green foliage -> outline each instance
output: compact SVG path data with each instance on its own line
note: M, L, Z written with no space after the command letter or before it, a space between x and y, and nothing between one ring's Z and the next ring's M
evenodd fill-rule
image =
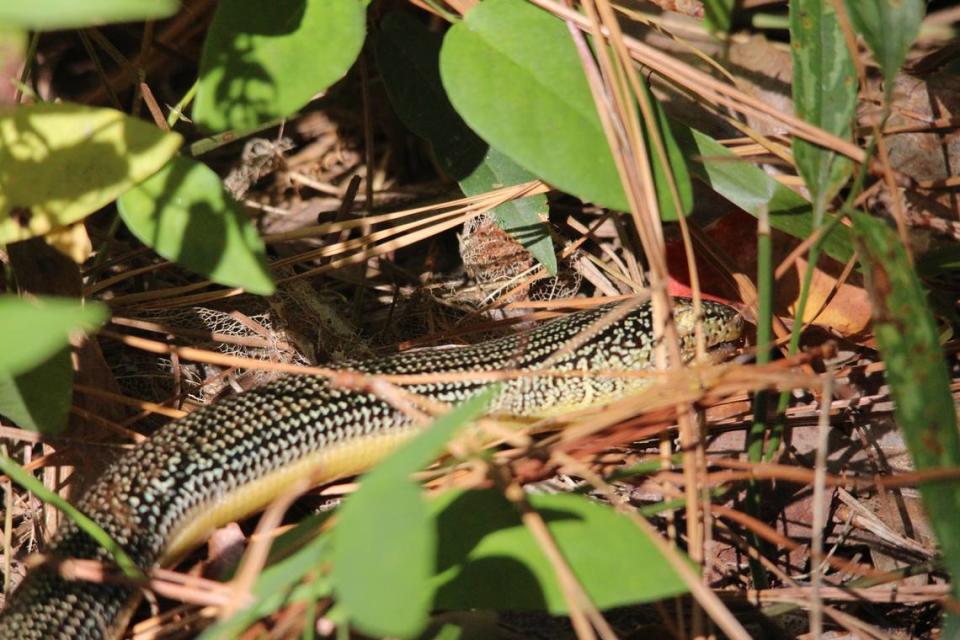
M253 293L271 295L275 289L270 276L263 242L238 203L229 196L217 175L203 164L180 155L152 177L125 193L118 201L118 208L125 223L132 233L162 256L214 281L229 286L242 287Z
M437 532L426 503L411 475L437 457L446 443L468 424L485 412L496 392L495 388L478 394L434 422L432 426L404 446L365 477L360 488L341 509L334 537L332 578L339 603L357 628L368 634L408 637L420 632L426 623L432 595L430 584L436 554Z
M78 221L109 203L134 184L154 173L170 160L183 141L177 133L164 132L152 125L114 110L62 103L0 108L0 215L0 244L26 239Z
M0 3L0 25L31 30L50 30L76 28L119 22L125 22L166 18L175 13L181 4L176 0L84 0L80 2L73 0L32 0L28 2L20 2L16 0L7 0Z
M255 0L224 0L219 3L206 38L201 59L199 85L193 116L198 125L212 131L249 129L268 121L290 115L303 106L316 94L325 90L345 74L359 54L365 35L365 4L359 0L281 0L270 2Z
M853 220L862 265L874 310L873 330L885 364L885 374L895 406L895 418L906 439L915 467L919 470L960 466L960 439L950 377L938 339L938 329L928 306L924 290L897 235L881 221L861 213L854 213ZM960 523L956 516L960 508L960 483L954 480L921 484L920 492L944 557L946 567L954 578L953 597L960 596L955 576L960 576ZM953 629L958 627L956 617L952 616Z
M563 21L521 0L488 0L471 10L464 21L448 30L441 53L441 77L451 102L470 127L488 142L549 183L591 202L625 211L630 208L576 50ZM670 139L669 129L661 127L682 199L684 212L689 210L692 198L683 159ZM675 211L661 170L655 172L661 211L671 216Z
M905 60L910 47L916 38L925 12L925 2L921 0L846 0L845 4L856 31L862 36L873 53L885 77L885 91L889 99L893 88L893 82Z
M46 298L30 301L11 295L0 295L0 413L24 428L50 435L60 433L66 425L71 400L73 375L69 347L69 338L72 333L93 331L108 318L107 308L98 303L82 304L78 301L58 298Z
M690 164L692 174L713 190L751 215L759 216L763 210L768 213L771 227L802 239L809 237L816 227L810 202L766 173L758 167L740 160L728 149L712 138L694 129L679 128L675 126L674 130L680 146L689 157L698 158ZM824 240L823 251L840 262L846 262L853 254L852 240L847 228L839 226Z
M558 614L568 613L568 606L556 578L555 570L544 554L540 544L522 523L518 511L497 491L455 491L445 494L431 505L436 514L439 539L435 608L442 609L540 610ZM552 537L592 602L601 609L652 601L687 592L685 583L642 530L627 517L591 499L574 495L529 494L527 499L545 521Z
M519 166L503 153L488 145L471 130L452 107L441 84L439 65L441 36L430 31L420 22L403 12L393 12L384 17L375 41L378 65L393 107L406 126L412 131L430 143L439 164L448 175L457 181L465 195L477 195L494 189L534 180L536 176ZM509 233L519 242L552 274L556 275L557 265L552 242L547 228L540 220L539 213L546 213L547 204L545 195L536 195L503 204L493 210L494 217L500 227Z
M832 4L816 0L792 0L790 8L791 49L793 58L793 96L796 114L804 120L844 139L851 138L857 99L857 79L853 60L846 44ZM793 142L794 156L799 171L812 195L816 220L821 220L827 203L850 177L853 166L849 159L796 137Z
M496 390L487 390L447 414L372 471L337 514L336 526L319 534L319 520L311 520L275 545L273 561L254 584L255 605L204 631L203 640L237 637L248 624L287 605L335 595L338 615L365 634L413 637L426 627L430 609L525 609L568 612L554 570L515 508L496 491L452 491L428 503L410 476L438 456L452 437L486 410ZM566 23L522 0L485 0L440 37L403 12L384 16L373 43L380 73L397 115L412 132L429 142L442 170L469 195L538 178L585 200L620 210L630 208ZM220 284L267 295L274 291L262 239L211 168L176 154L181 138L116 111L69 104L40 104L0 110L0 244L34 237L80 220L115 200L129 231L162 256ZM293 113L342 77L357 58L365 37L366 3L361 0L221 0L203 49L194 114L198 126L211 130L247 130ZM901 423L918 469L960 465L960 447L948 376L923 291L895 236L879 222L855 213L854 231L838 224L821 249L840 262L850 259L855 236L877 313L876 332ZM685 214L693 206L690 174L752 215L768 214L772 227L804 239L822 222L827 204L850 177L850 163L832 152L798 141L794 156L814 198L814 205L703 133L669 120L653 103ZM580 496L527 495L593 602L602 609L683 594L687 587L638 526L621 513ZM64 426L70 404L69 334L96 329L107 318L104 306L49 299L33 302L0 296L0 413L22 426L53 434ZM848 139L857 94L853 68L830 3L792 0L791 29L796 75L794 98L801 118ZM921 0L858 0L847 4L851 17L885 71L888 91L924 16ZM34 30L167 15L174 3L121 0L62 3L47 0L29 5L0 7L0 21ZM557 271L551 240L538 215L546 212L546 197L535 196L498 207L494 218L551 272ZM955 482L924 485L921 490L952 574L960 575L960 533L953 517L960 504ZM123 551L6 457L0 459L0 470L67 513L125 562ZM732 0L705 1L710 28L729 32ZM665 170L651 154L663 219L675 219ZM953 250L943 260L956 267Z
M576 51L565 24L539 8L519 0L486 0L468 13L464 21L451 27L444 39L441 55L441 76L450 101L471 128L485 140L552 185L592 202L620 210L630 209L625 195Z
M69 344L69 337L72 333L93 331L106 321L108 314L106 307L98 303L83 304L76 300L57 298L42 298L32 302L12 295L0 295L0 373L17 374L30 370L37 362L43 361L59 352Z
M58 435L66 428L72 397L73 371L69 348L64 348L43 360L37 359L29 370L14 374L0 372L0 413L23 428L49 435Z

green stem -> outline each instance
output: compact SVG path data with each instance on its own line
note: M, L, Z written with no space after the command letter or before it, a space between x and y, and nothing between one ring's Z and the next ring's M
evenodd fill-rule
M172 129L181 117L184 109L192 102L197 92L199 84L197 79L174 107L168 115L167 119L167 123Z
M772 342L772 331L773 268L772 259L772 245L768 211L765 208L759 212L757 236L758 266L757 276L758 290L757 339L757 351L756 360L758 365L768 364L770 357ZM770 396L768 391L761 391L755 395L753 402L753 422L747 437L747 450L749 462L757 463L763 458L764 442L767 431L766 423ZM760 486L754 479L747 483L745 499L745 509L748 514L756 518L760 518L761 505ZM750 557L748 561L756 590L769 588L769 577L765 568L757 559ZM766 555L769 551L764 540L752 531L747 534L751 542L761 555Z

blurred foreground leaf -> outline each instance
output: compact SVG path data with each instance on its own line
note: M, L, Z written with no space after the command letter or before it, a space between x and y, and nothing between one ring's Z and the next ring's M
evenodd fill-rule
M433 593L432 580L436 555L437 533L432 516L419 486L410 476L438 457L447 442L461 429L485 412L497 389L493 388L477 394L440 418L364 477L359 488L338 512L339 520L334 530L332 579L338 602L358 629L369 635L406 637L416 634L425 627Z
M75 332L91 332L105 322L109 314L106 307L99 303L83 303L75 299L47 297L30 300L11 295L0 295L0 372L8 374L19 374L27 371L56 354L69 345L69 336Z
M80 2L76 0L31 0L27 2L20 2L16 0L4 0L0 5L0 25L39 31L87 27L111 23L161 19L173 15L181 4L176 0L84 0Z
M518 511L497 490L481 491L455 491L444 494L430 505L436 514L439 534L437 592L434 607L440 609L542 610L557 615L568 614L568 608L552 567L532 534L522 523ZM641 529L628 518L607 506L581 496L529 494L526 498L543 518L562 553L593 603L601 609L657 600L687 592L686 585Z
M105 305L64 298L43 298L28 300L12 295L0 295L0 413L21 427L50 435L58 434L65 428L71 402L73 374L69 345L70 336L76 332L91 332L105 322L109 314Z

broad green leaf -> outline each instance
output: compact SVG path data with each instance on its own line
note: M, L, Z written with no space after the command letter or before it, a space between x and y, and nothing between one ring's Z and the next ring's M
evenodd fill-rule
M7 0L0 3L0 25L40 31L45 30L80 28L118 22L126 22L161 19L174 14L178 9L180 3L176 0L84 0L80 2L73 0L32 0L28 2L20 2L16 0Z
M0 371L0 414L6 417L22 428L42 433L46 435L56 435L62 432L67 424L72 395L73 371L69 348L64 347L29 370L15 374Z
M344 76L359 54L365 35L365 4L359 0L280 0L273 2L254 0L224 0L219 3L205 41L200 63L199 85L193 112L196 123L207 130L218 131L227 129L244 130L273 119L290 115L302 107L314 96Z
M522 0L486 0L469 11L464 21L448 30L441 52L441 78L450 100L457 111L483 139L549 183L580 198L618 210L627 210L629 205L602 128L593 99L567 26L558 18ZM653 170L662 210L673 216L673 206L663 206L668 193L660 172ZM682 195L688 187L683 168L673 168ZM682 164L683 158L671 152L670 157ZM672 144L666 139L668 152Z
M771 227L802 239L808 238L815 230L811 203L789 188L781 184L759 168L739 158L711 137L696 130L675 124L674 133L681 149L691 161L690 168L695 176L716 192L751 215L758 216L763 209L768 210ZM839 262L844 263L853 255L852 238L846 226L838 225L826 239L822 250Z
M475 195L498 188L530 181L536 178L504 154L491 147L470 130L450 104L440 80L439 59L441 36L428 30L422 23L403 12L392 12L383 19L375 41L378 65L392 104L399 117L410 130L429 142L440 165L449 176L458 181L465 195ZM548 211L545 195L537 195L501 205L492 211L497 224L525 247L552 274L557 274L556 258L548 231L537 214Z
M610 150L607 144L581 64L567 28L563 22L535 6L520 0L485 0L470 11L463 22L455 25L446 33L441 53L440 66L442 81L451 102L469 126L485 140L546 181L585 200L620 210L629 208Z
M79 300L65 298L43 297L36 300L28 300L12 295L0 295L0 373L15 375L28 372L60 352L69 345L69 336L76 332L91 332L98 328L108 317L108 309L100 303L83 303Z
M846 45L832 4L821 0L790 0L790 28L794 74L792 88L796 114L804 120L844 139L851 139L857 96L857 79L854 64ZM793 143L794 157L799 171L812 195L815 217L819 222L829 202L850 176L853 166L850 160L824 148L795 137Z
M154 173L170 159L183 141L178 134L163 131L150 124L111 109L89 107L67 103L0 107L0 213L0 245L29 238L78 221L112 201L131 186Z
M894 80L905 60L910 47L918 35L920 25L925 13L925 0L846 0L845 4L855 29L863 37L882 70L885 78L885 90L889 100L893 89Z
M863 271L874 310L873 328L878 347L886 365L885 374L895 406L894 415L903 433L917 470L960 467L960 437L951 389L951 380L938 338L937 326L928 306L924 290L896 233L882 221L855 211L853 219ZM960 518L960 482L953 480L921 484L919 489L941 549L946 567L952 576L953 596L960 597ZM957 629L957 616L951 616L951 628Z
M218 176L204 164L178 155L167 166L147 180L121 196L117 206L125 223L133 234L163 257L221 284L243 288L253 293L271 295L275 288L267 266L264 244L239 204L234 201L224 189Z
M436 514L439 535L437 589L434 607L440 609L546 610L554 614L567 614L567 605L556 579L555 573L536 540L521 522L518 512L498 491L453 491L442 496L431 505ZM594 604L602 609L656 600L686 592L684 581L660 555L647 535L626 517L607 506L580 496L531 494L526 497L544 519L561 552Z
M425 626L433 592L431 582L436 554L436 531L430 511L411 475L437 457L447 441L461 429L485 412L496 390L490 389L472 397L444 416L378 466L363 479L360 487L339 511L339 520L334 531L332 578L339 605L347 612L352 623L367 635L408 637L416 634Z

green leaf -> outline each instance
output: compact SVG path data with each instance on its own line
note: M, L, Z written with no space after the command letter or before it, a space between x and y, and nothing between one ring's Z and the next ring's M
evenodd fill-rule
M455 25L447 32L441 51L440 66L442 81L451 102L470 127L489 143L552 185L588 201L619 210L628 210L629 206L576 51L566 25L552 15L522 0L485 0L470 11L463 22Z
M163 257L221 284L243 288L253 293L271 295L275 288L270 276L263 242L240 206L226 193L218 176L203 164L182 156L178 156L165 167L150 178L121 196L118 207L123 220L133 234Z
M919 27L925 12L925 4L923 0L846 0L845 4L855 29L864 39L882 70L885 78L885 90L889 100L893 89L894 80L901 67L912 44L919 32Z
M482 138L549 183L580 198L618 210L630 209L577 53L566 25L554 16L522 0L486 0L469 11L464 21L451 28L444 39L440 61L442 82L455 109ZM687 171L668 130L661 131L682 199L684 212L689 211L692 199ZM677 219L662 170L655 156L651 156L661 210L666 219ZM659 123L665 122L665 117L656 106Z
M12 295L0 295L0 373L15 375L29 371L69 346L70 335L77 332L92 332L105 322L109 315L107 308L99 303L84 303L79 300L64 298L43 297L35 300L28 300Z
M63 348L29 370L14 374L0 371L0 414L6 417L22 428L39 432L45 435L56 435L63 432L67 425L72 396L73 370L69 348Z
M703 0L704 18L708 29L712 32L729 33L731 29L733 10L734 12L734 0Z
M751 215L758 216L763 209L768 210L771 227L805 240L813 233L815 228L811 203L789 188L781 184L759 168L737 157L718 142L704 133L674 124L674 134L682 151L691 161L690 170L699 179L716 192ZM838 225L824 241L823 251L839 262L844 263L853 255L852 238L848 229L842 225Z
M853 223L867 287L873 306L873 327L878 347L886 365L885 374L895 406L894 415L903 433L917 470L960 467L960 436L957 429L956 411L951 391L951 380L938 338L937 326L928 306L924 290L896 233L879 220L854 211ZM920 484L919 490L944 557L944 563L953 578L953 597L960 597L960 520L956 517L960 509L960 482L952 480Z
M440 454L446 442L460 430L486 411L497 388L491 388L472 397L441 418L366 475L358 491L349 498L339 512L339 519L334 534L332 578L337 599L354 624L367 635L412 637L426 625L432 593L431 582L436 554L436 532L433 520L417 484L411 480L411 474L425 466Z
M205 41L200 63L199 84L193 115L196 123L207 130L218 131L227 129L244 130L273 119L290 115L302 107L314 96L344 76L359 54L365 35L365 4L359 0L280 0L273 2L254 0L224 0L219 3Z
M79 28L118 22L127 22L159 19L171 16L178 10L180 3L176 0L84 0L80 2L73 0L33 0L29 2L10 1L0 3L0 23L6 27L17 27L36 31Z
M162 131L151 124L125 115L116 110L61 103L0 108L0 215L0 244L26 239L75 222L106 205L131 186L154 173L170 159L183 141L178 134Z
M489 146L466 125L449 102L440 80L439 61L441 37L404 12L392 12L383 19L375 41L377 60L390 100L398 116L411 131L429 142L442 169L459 183L465 195L476 195L498 188L530 181L536 178L504 154ZM546 213L547 204L545 195L537 195L501 205L492 211L498 225L524 246L554 276L557 270L556 258L546 225L542 223L539 214Z
M651 164L661 218L665 221L676 221L678 209L685 217L693 208L693 197L692 184L685 157L674 135L671 123L666 113L650 91L645 81L640 87L653 107L657 121L658 131L663 142L667 157L680 200L679 204L675 203L663 164L657 160L654 148L650 141L649 128L642 122L648 155L651 159Z
M558 615L568 612L567 605L556 579L554 571L536 540L523 525L515 508L497 490L451 492L442 496L431 505L436 513L440 544L438 551L437 591L434 606L439 609L545 610ZM684 581L661 556L645 533L626 517L610 508L580 496L531 494L526 497L544 519L561 552L593 603L602 609L655 600L687 592Z
M540 194L509 202L495 208L492 212L496 224L531 253L536 260L552 275L557 275L557 261L547 224L542 221L541 214L546 217L547 207L546 195ZM482 161L471 174L462 179L459 183L464 194L470 196L484 193L497 188L530 181L537 178L515 163L507 156L493 147L487 147Z
M821 0L791 0L790 11L791 44L794 70L792 90L796 114L804 120L844 139L851 139L857 99L857 79L853 60L848 50L832 4ZM853 165L850 160L824 148L794 137L793 143L794 157L799 171L812 195L816 220L820 220L827 204L849 178Z

